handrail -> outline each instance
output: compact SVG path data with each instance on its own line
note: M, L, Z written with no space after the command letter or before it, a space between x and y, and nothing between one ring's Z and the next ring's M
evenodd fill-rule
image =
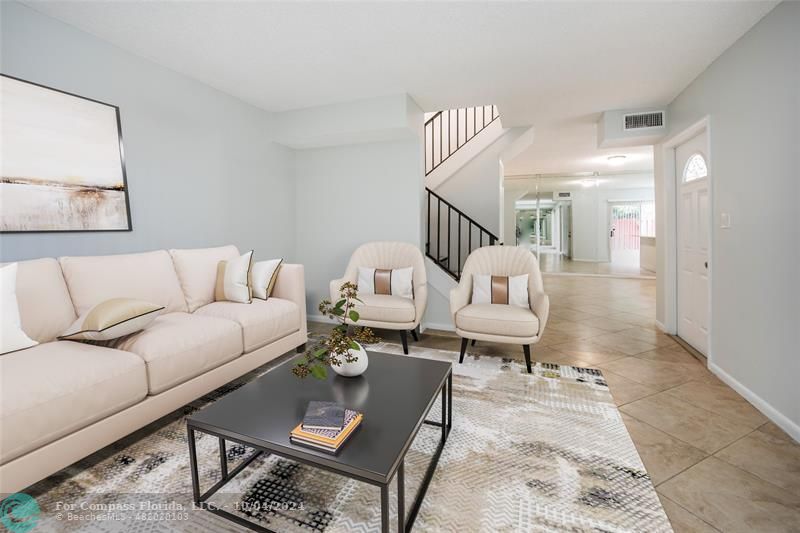
M449 202L430 189L426 188L427 195L426 212L427 220L425 253L430 258L455 280L459 281L464 262L471 252L475 249L484 246L484 233L487 245L494 245L498 240L497 236ZM443 203L446 209L446 225L442 220L442 207ZM435 224L432 224L432 202L435 202ZM473 235L477 229L477 247L473 246ZM454 212L456 217L456 226L452 222Z
M424 123L425 147L425 175L427 176L500 116L496 105L465 108L452 109L439 111ZM472 135L469 135L469 116L472 112ZM438 160L436 156L436 143L437 139L439 145ZM447 130L444 129L444 118L447 113ZM481 119L478 123L478 107L481 109ZM447 132L446 151L445 156L445 131ZM462 130L461 122L462 109L464 125ZM437 137L436 122L438 118L438 139ZM487 107L490 108L488 120L487 119ZM455 112L455 121L452 119Z
M455 211L463 217L469 220L472 224L472 225L481 230L489 236L492 240L497 241L498 237L491 232L468 215L456 207L451 203L432 190L426 187L425 190L430 194L434 196L453 210Z
M436 118L442 115L443 111L438 111L438 112L434 114L431 118L426 121L424 125L427 126L433 122Z

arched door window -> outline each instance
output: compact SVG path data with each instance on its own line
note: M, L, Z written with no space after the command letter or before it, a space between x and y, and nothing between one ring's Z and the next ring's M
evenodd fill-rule
M706 177L708 174L706 162L701 153L696 153L689 157L683 171L683 182L687 182Z

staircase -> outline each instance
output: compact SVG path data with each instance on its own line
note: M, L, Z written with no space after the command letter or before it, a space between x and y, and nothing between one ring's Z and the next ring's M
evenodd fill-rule
M477 135L500 117L496 105L454 109L439 111L427 120L424 127L425 137L425 176L429 175Z
M426 206L427 223L426 244L425 250L428 257L451 277L455 280L459 281L465 260L474 249L484 246L497 244L498 238L494 234L430 189L426 188L427 201Z
M483 246L497 244L499 239L496 235L434 190L445 180L451 169L442 167L443 163L461 150L457 159L468 161L496 140L503 132L495 126L493 132L477 137L500 117L496 105L438 111L425 122L425 158L426 192L425 214L426 226L426 256L455 281L459 281L466 259L473 250Z

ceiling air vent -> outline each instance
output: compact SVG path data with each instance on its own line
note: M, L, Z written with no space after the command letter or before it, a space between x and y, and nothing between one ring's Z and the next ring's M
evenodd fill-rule
M657 111L655 112L633 113L624 115L624 131L648 128L659 128L664 126L664 111Z

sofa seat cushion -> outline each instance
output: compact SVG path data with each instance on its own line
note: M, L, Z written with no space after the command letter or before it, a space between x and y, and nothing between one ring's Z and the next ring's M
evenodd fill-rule
M115 348L135 353L146 362L149 393L154 396L237 357L243 352L241 327L235 322L221 318L183 313L168 313L158 317L145 329L132 335L115 340L112 344Z
M300 329L300 312L297 304L291 301L273 297L266 300L255 299L249 304L238 303L225 301L215 302L199 308L194 314L202 316L215 317L230 320L239 324L241 328L244 351L250 352L283 337Z
M360 316L360 320L366 320L380 322L402 323L415 321L415 308L414 301L410 299L391 295L369 294L358 294L363 303L357 302L355 308Z
M455 321L458 329L478 333L514 337L529 337L534 336L538 333L539 321L535 314L529 309L510 305L494 304L470 304L459 310L456 314Z
M148 393L145 362L135 354L103 347L70 341L57 341L37 345L31 348L3 355L0 360L0 465L140 402Z

